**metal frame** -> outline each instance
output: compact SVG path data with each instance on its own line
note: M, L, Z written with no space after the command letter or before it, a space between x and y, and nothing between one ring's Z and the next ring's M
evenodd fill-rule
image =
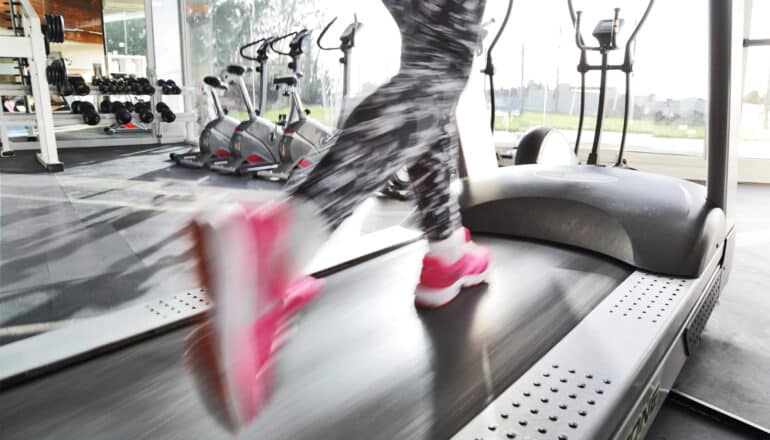
M770 430L749 421L738 416L676 389L670 389L667 400L687 410L704 416L732 429L737 431L749 438L770 438Z
M195 113L193 101L186 92L186 88L194 83L190 75L188 64L189 58L187 43L187 27L185 18L186 16L186 0L179 0L178 5L178 15L180 34L180 48L182 76L182 88L185 92L183 96L184 113ZM194 129L194 124L187 123L185 131L185 141L189 143L197 143L198 137ZM196 119L190 122L197 122L197 116Z
M611 293L563 339L456 435L455 439L491 438L534 438L551 433L551 439L563 434L570 439L642 439L687 358L684 335L692 325L709 290L718 283L722 273L719 254L713 258L703 276L695 279L665 277L639 271L633 273Z
M738 57L742 55L743 33L743 7L742 0L710 0L709 21L709 90L706 141L708 166L707 170L707 197L714 205L723 208L728 219L728 229L733 227L731 206L737 191L737 165L735 145L739 142L738 132L740 119L741 95L743 87L742 75L743 64Z
M39 139L40 151L36 156L38 161L49 171L63 171L63 165L59 159L55 135L49 88L45 74L46 70L46 59L45 42L41 30L39 18L28 0L19 0L24 31L24 36L0 37L0 56L15 58L26 58L29 62L29 69L30 83L35 101L36 110L34 114ZM11 148L10 140L5 129L1 128L4 153ZM0 112L0 119L6 119L5 115Z

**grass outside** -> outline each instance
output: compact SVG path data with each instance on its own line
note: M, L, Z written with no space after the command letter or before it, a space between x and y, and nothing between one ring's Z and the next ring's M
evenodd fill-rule
M496 130L514 132L524 131L530 128L543 125L563 130L577 130L579 117L573 115L553 114L547 114L544 119L542 113L526 112L520 115L507 115L508 120L506 125L506 116L497 116L495 124ZM628 132L632 133L649 134L657 137L676 138L694 138L703 139L705 134L705 128L701 126L679 126L656 124L649 120L634 120L629 123ZM603 122L603 130L610 132L622 132L622 118L616 117L606 117ZM592 132L595 125L595 117L585 117L583 129L587 132Z
M315 119L327 124L333 126L336 124L328 122L334 120L336 117L336 111L330 108L326 108L321 105L307 105L306 108L310 110L310 116ZM262 116L266 119L274 122L278 121L279 114L289 114L290 107L286 106L286 107L271 109ZM231 111L228 115L240 121L247 120L247 112L237 112Z
M542 114L537 112L526 112L521 115L510 114L506 124L506 116L496 116L496 130L512 132L524 131L533 127L544 125L563 130L577 130L578 122L578 116L559 114L547 114L544 121ZM705 126L686 126L657 124L649 120L635 120L630 122L628 129L629 133L647 134L657 137L668 138L688 138L703 139L705 135ZM331 126L335 126L336 114L335 109L323 107L322 105L307 105L312 117ZM620 132L622 128L622 118L616 117L608 117L604 119L603 127L606 132ZM263 117L271 121L277 121L279 114L288 114L289 106L285 107L270 109ZM592 132L595 124L595 117L586 117L584 123L584 131L588 133ZM230 117L244 121L247 117L246 112L229 112ZM755 137L765 140L764 133Z

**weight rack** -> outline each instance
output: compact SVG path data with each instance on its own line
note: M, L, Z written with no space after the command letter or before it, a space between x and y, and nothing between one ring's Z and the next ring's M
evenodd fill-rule
M63 171L63 165L58 156L58 148L140 145L167 143L177 140L172 136L165 138L158 113L154 111L155 119L152 132L145 136L115 137L98 139L56 140L55 127L82 124L82 116L68 112L52 112L51 95L62 96L61 87L48 80L48 76L61 69L52 69L54 62L49 61L49 44L63 42L65 29L62 17L46 15L42 24L29 0L10 0L12 18L20 19L12 23L19 28L15 36L0 36L0 56L19 59L22 81L20 85L0 84L0 96L33 96L35 104L35 113L30 113L27 103L27 113L8 113L0 105L0 154L4 157L12 156L13 152L7 130L9 126L36 126L38 141L13 142L13 146L19 150L40 149L36 156L41 165L49 171ZM102 93L89 83L90 90L87 96L135 96L130 93ZM193 122L198 118L192 113L177 113L175 123L182 124ZM99 113L101 120L98 126L108 126L116 122L113 114ZM165 95L156 87L156 93L146 96L152 104L152 109ZM23 63L28 65L29 74L25 79ZM62 59L51 57L56 60L66 69ZM184 141L183 134L178 141ZM98 98L94 105L98 108ZM153 83L152 75L148 75Z
M48 44L43 33L43 25L28 0L17 0L10 3L12 22L16 27L15 12L17 5L21 16L21 32L16 32L15 36L0 36L0 57L5 57L27 60L29 72L28 82L35 100L36 112L31 114L38 129L38 137L40 145L40 151L36 156L38 161L49 171L63 171L63 165L59 160L55 134L49 86L46 80L46 49ZM2 145L1 155L5 156L9 155L10 141L5 129L0 127L0 141ZM7 118L4 113L0 113L0 126L5 125L2 121ZM18 73L24 76L24 71Z

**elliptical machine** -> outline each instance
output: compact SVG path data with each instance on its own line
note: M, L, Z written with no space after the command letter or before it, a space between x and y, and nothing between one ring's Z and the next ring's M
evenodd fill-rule
M243 77L246 72L244 67L236 65L228 66L228 74L234 78L247 110L248 119L240 123L234 130L229 147L231 155L226 162L211 166L212 170L239 175L274 169L280 165L280 159L276 153L279 141L283 133L282 127L260 116L266 110L268 70L268 51L272 43L286 37L267 37L248 44L240 48L240 55L246 59L258 62L258 66L255 70L260 76L260 97L258 110L254 107ZM256 56L247 55L245 51L257 45Z
M642 16L625 44L623 64L613 65L608 64L608 53L618 49L617 35L625 21L619 17L620 8L614 8L614 18L599 21L592 33L599 46L592 47L586 46L580 30L582 11L575 11L571 0L567 0L569 11L575 31L575 42L581 54L577 69L581 77L579 122L574 150L574 156L578 155L584 120L586 90L585 85L586 72L598 70L600 74L599 96L592 148L586 161L587 165L599 165L599 150L603 123L608 71L619 70L625 73L625 93L622 132L618 156L614 164L615 167L628 167L624 156L631 96L630 81L634 63L635 39L651 10L654 0L650 0ZM537 127L523 136L518 147L515 163L518 164L544 154L544 147L554 131L546 127ZM597 51L601 56L601 63L597 65L588 64L587 51Z
M212 76L206 76L203 80L204 85L208 88L213 101L217 117L206 124L199 137L199 147L191 149L184 153L171 153L170 157L177 165L194 168L210 168L218 164L225 163L230 156L230 139L239 122L225 113L221 106L217 92L219 90L228 90L227 86L222 83L219 78Z

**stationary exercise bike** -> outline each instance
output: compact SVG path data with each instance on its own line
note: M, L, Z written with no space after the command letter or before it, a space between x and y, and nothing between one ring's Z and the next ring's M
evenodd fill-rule
M651 10L654 0L650 0L642 16L626 42L623 64L613 65L608 64L608 53L619 48L616 37L624 23L623 19L619 18L620 8L614 8L614 18L599 21L592 34L599 44L594 47L586 46L580 30L582 11L574 11L572 0L568 0L569 11L575 30L575 42L581 54L577 69L581 75L580 106L578 129L573 153L577 157L583 128L586 90L585 83L586 72L598 70L600 74L599 96L592 148L585 164L592 165L599 165L599 149L602 131L607 83L607 73L611 70L619 70L625 73L625 93L622 132L618 155L613 166L627 168L627 163L624 157L631 97L630 82L634 64L635 39ZM545 146L554 139L555 130L545 127L538 127L527 133L520 141L515 160L516 164L525 163L545 154ZM601 56L601 63L597 65L588 64L586 51L597 51Z
M213 101L217 117L206 124L199 137L199 147L191 149L184 153L171 153L170 157L177 165L195 168L210 168L219 164L225 163L230 155L230 140L232 135L239 123L236 119L228 116L221 107L217 92L221 90L228 90L227 86L222 83L219 78L212 76L206 76L203 80L204 85L209 91Z
M272 43L287 37L267 37L248 44L240 48L241 56L249 60L256 61L258 65L255 70L260 75L260 94L259 107L255 110L243 77L246 72L246 68L236 65L232 65L227 68L228 74L239 89L242 98L247 110L248 119L240 123L235 129L230 141L229 150L231 154L228 161L211 166L212 170L239 175L275 169L280 165L280 158L277 153L279 142L283 134L283 127L260 116L266 109L268 82L268 51ZM247 55L246 50L256 45L256 56Z
M342 107L336 128L329 127L310 117L310 111L304 107L299 90L299 81L302 76L300 69L300 58L303 52L304 41L311 36L311 31L304 29L296 33L289 44L289 52L283 52L275 48L275 41L270 47L277 53L291 57L289 65L290 74L274 78L273 83L276 87L285 87L284 95L291 97L291 107L289 115L286 119L283 135L279 143L278 150L280 165L274 169L264 173L259 173L258 176L279 180L287 180L294 169L310 167L323 156L323 152L329 148L329 141L343 123L345 118L345 103L349 93L351 52L355 44L355 35L362 25L355 19L343 32L340 37L340 45L333 47L326 47L321 43L324 36L337 18L328 23L317 40L318 47L322 50L341 50L343 54L339 61L343 66L343 86Z

